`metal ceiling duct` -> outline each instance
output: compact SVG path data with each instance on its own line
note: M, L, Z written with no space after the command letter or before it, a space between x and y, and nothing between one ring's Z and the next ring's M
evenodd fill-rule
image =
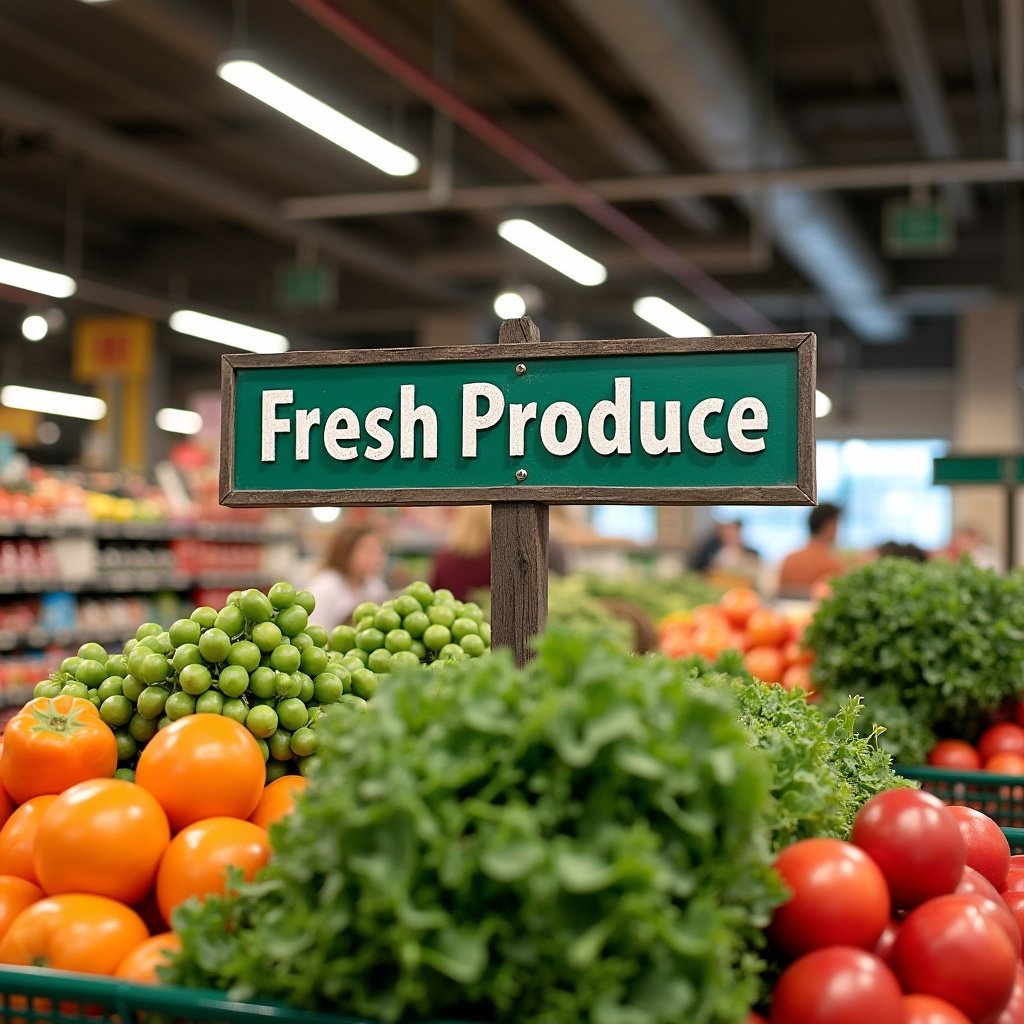
M720 22L701 0L563 0L628 70L659 110L710 167L721 171L798 166L807 163L805 154L771 98L758 95L752 71ZM763 213L777 246L828 298L836 314L867 342L894 342L906 333L906 318L886 300L887 279L880 260L835 196L790 187L776 189L765 203ZM741 196L737 200L753 212L757 199Z

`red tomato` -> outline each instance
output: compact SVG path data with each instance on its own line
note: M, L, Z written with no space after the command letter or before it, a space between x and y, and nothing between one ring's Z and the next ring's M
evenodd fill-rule
M980 872L998 889L1002 888L1008 874L1010 863L1010 848L1005 835L997 824L985 814L972 808L952 805L948 810L954 817L967 848L966 863Z
M814 690L810 672L810 666L805 663L796 663L789 666L783 674L781 682L783 688L788 690L801 689L810 692Z
M781 651L774 646L751 646L744 658L744 664L747 669L755 678L767 683L781 683L785 668Z
M866 851L877 863L888 883L893 905L899 909L909 909L935 896L952 892L959 882L966 862L966 845L955 819L945 805L932 795L916 790L890 790L878 794L866 803L857 814L850 840Z
M875 955L888 964L891 962L892 949L900 927L900 922L894 920L890 920L885 927L878 940L873 951Z
M935 898L913 910L902 924L893 949L892 966L907 992L933 995L950 1002L978 1024L994 1021L1009 1000L1014 984L1017 960L1013 947L1003 928L980 907L976 896L948 895Z
M789 638L791 628L783 616L768 608L762 608L753 612L748 619L746 627L751 646L764 646L781 647Z
M983 762L987 762L992 756L998 753L1011 753L1024 754L1024 728L1012 722L1004 722L992 726L983 733L978 742L977 747Z
M981 758L977 750L970 744L965 741L953 739L946 739L938 742L929 754L927 760L929 765L962 770L977 770L981 768Z
M955 892L959 894L975 894L996 901L1002 900L1000 893L980 872L969 866L965 866L963 874Z
M984 771L996 774L1020 776L1024 775L1024 754L1012 752L1001 752L995 754L984 763Z
M713 662L724 652L734 646L732 630L723 622L715 622L709 621L700 625L694 630L691 641L694 652L709 661Z
M1006 891L1000 896L1003 902L1015 919L1024 934L1024 892L1018 891Z
M971 1024L970 1020L961 1011L951 1004L935 997L926 995L915 994L903 997L904 1024Z
M747 1018L746 1024L768 1024L768 1021L761 1015L751 1010Z
M786 954L795 957L824 946L841 945L872 949L889 921L890 901L885 878L870 857L851 843L825 838L798 841L781 852L773 865L792 897L776 910L769 929L769 938Z
M1015 891L1024 891L1024 869L1018 867L1014 867L1012 864L1002 887L1002 892Z
M1024 726L1024 699L1021 699L1015 704L1014 717L1018 725Z
M994 1024L1024 1024L1024 969L1018 964L1014 987L1009 1001Z
M1022 943L1022 937L1020 928L1015 918L1001 897L995 899L975 894L956 894L966 896L977 904L984 914L1000 926L1006 934L1014 949L1016 956L1020 958Z
M760 607L760 600L756 592L746 587L736 587L725 592L719 602L719 608L727 620L736 628L744 627L752 614Z
M791 641L783 648L783 655L788 665L811 665L814 661L814 652L805 648L797 641Z
M780 977L772 997L771 1024L898 1024L903 1024L902 994L895 976L882 961L861 949L841 946L832 946L809 953L790 966Z

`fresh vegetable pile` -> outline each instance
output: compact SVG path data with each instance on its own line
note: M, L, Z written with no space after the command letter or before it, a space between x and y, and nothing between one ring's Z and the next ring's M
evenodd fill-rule
M241 887L239 897L183 909L177 921L184 945L174 980L307 1008L333 1008L388 1021L419 1016L523 1022L558 1021L739 1022L758 990L756 947L780 890L769 872L769 766L736 716L726 687L699 684L679 661L628 655L611 641L554 630L541 639L536 660L517 671L505 653L454 666L426 685L422 673L394 673L373 700L374 712L349 724L325 720L318 765L294 814L274 834L274 857L256 885Z
M834 581L832 595L821 602L804 640L816 652L812 676L823 698L841 699L854 692L864 697L873 720L887 728L881 741L899 761L922 764L940 736L972 738L982 730L987 716L1024 691L1024 572L1002 576L966 561L916 563L899 559L884 559L846 573Z
M780 684L787 689L812 690L810 671L813 655L801 641L810 616L802 612L785 615L763 605L755 591L744 586L728 590L715 605L700 605L689 612L678 612L663 619L660 625L661 650L672 657L700 656L712 662L727 651L741 651L746 670L763 682Z
M0 964L109 975L156 984L156 969L180 944L169 928L175 910L184 902L226 892L229 865L236 877L251 879L270 857L267 827L290 811L295 794L306 784L301 776L282 778L265 787L265 761L255 736L241 724L221 715L198 714L176 721L153 737L139 757L135 783L113 777L118 743L90 701L67 695L32 700L7 726L0 760L0 936Z
M613 577L591 573L579 574L568 577L584 592L593 598L602 599L610 598L627 602L643 610L653 621L658 622L671 614L690 609L703 604L712 604L718 600L722 591L696 573L682 572L663 579L649 576L641 577Z
M871 798L857 814L850 841L814 838L801 840L781 851L774 864L791 897L777 909L767 933L784 966L770 999L770 1024L1020 1024L1024 1019L1024 970L1021 965L1021 927L1024 923L1024 858L1012 858L1003 832L989 819L971 808L947 807L927 793L894 789ZM765 1019L752 1014L751 1024Z
M355 610L352 624L337 627L330 633L309 621L316 604L312 594L281 581L264 593L254 588L232 594L224 608L199 607L186 619L178 619L166 630L156 623L144 623L120 654L109 654L99 643L84 643L76 656L65 659L55 676L36 685L35 697L69 696L89 700L115 734L119 777L130 779L139 754L161 729L192 714L217 714L244 725L255 737L266 762L267 781L295 772L304 773L317 748L317 724L323 715L340 703L361 704L376 691L382 675L401 665L444 664L484 654L490 643L490 629L479 606L455 601L449 590L434 593L425 582L412 583L401 596L382 604L364 603Z

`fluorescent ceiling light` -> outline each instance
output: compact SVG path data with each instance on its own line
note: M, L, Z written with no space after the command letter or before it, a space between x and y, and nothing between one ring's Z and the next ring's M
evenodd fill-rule
M833 405L832 401L828 395L820 390L815 390L815 414L816 418L823 418L828 416L832 410Z
M217 71L221 78L354 155L392 176L408 176L419 170L419 161L412 153L394 144L271 72L255 61L247 59L230 59L221 64Z
M503 292L495 297L493 307L495 314L501 319L516 319L525 316L527 307L523 296L516 292Z
M227 346L262 354L277 353L287 351L289 347L288 339L280 334L191 310L180 310L173 313L169 319L169 325L175 331Z
M166 407L158 410L155 419L158 428L167 432L191 435L198 433L202 429L203 423L202 416L194 411Z
M682 310L663 299L654 295L636 299L633 305L633 310L636 315L661 330L669 337L709 337L712 333L708 327Z
M335 507L315 507L311 509L312 517L318 522L324 524L328 524L338 520L341 513L339 508Z
M102 419L106 415L107 409L106 403L98 398L81 395L14 385L8 385L0 389L0 404L11 408L96 421Z
M66 275L45 270L10 260L0 258L0 284L56 298L67 298L74 294L77 286L74 279Z
M498 225L498 233L502 238L582 285L591 286L601 285L607 278L607 272L603 265L528 220L520 219L509 219Z
M22 322L21 329L23 335L28 341L37 342L43 340L49 332L49 325L46 317L40 314L30 314L25 317Z

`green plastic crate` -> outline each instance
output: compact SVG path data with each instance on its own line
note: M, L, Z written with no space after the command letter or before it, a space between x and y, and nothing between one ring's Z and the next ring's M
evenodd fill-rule
M894 770L903 777L918 781L922 788L948 803L973 807L993 818L1003 829L1024 829L1024 777L1017 775L1005 775L974 771L958 771L927 766L911 766L895 765Z
M109 978L38 969L18 969L0 966L0 1021L9 1024L100 1024L107 1021L122 1024L229 1024L260 1021L269 1024L369 1024L363 1018L298 1011L278 1006L232 1002L219 992L135 984Z
M1011 854L1024 854L1024 829L1016 828L1004 828L1003 831L1007 838L1011 849Z

